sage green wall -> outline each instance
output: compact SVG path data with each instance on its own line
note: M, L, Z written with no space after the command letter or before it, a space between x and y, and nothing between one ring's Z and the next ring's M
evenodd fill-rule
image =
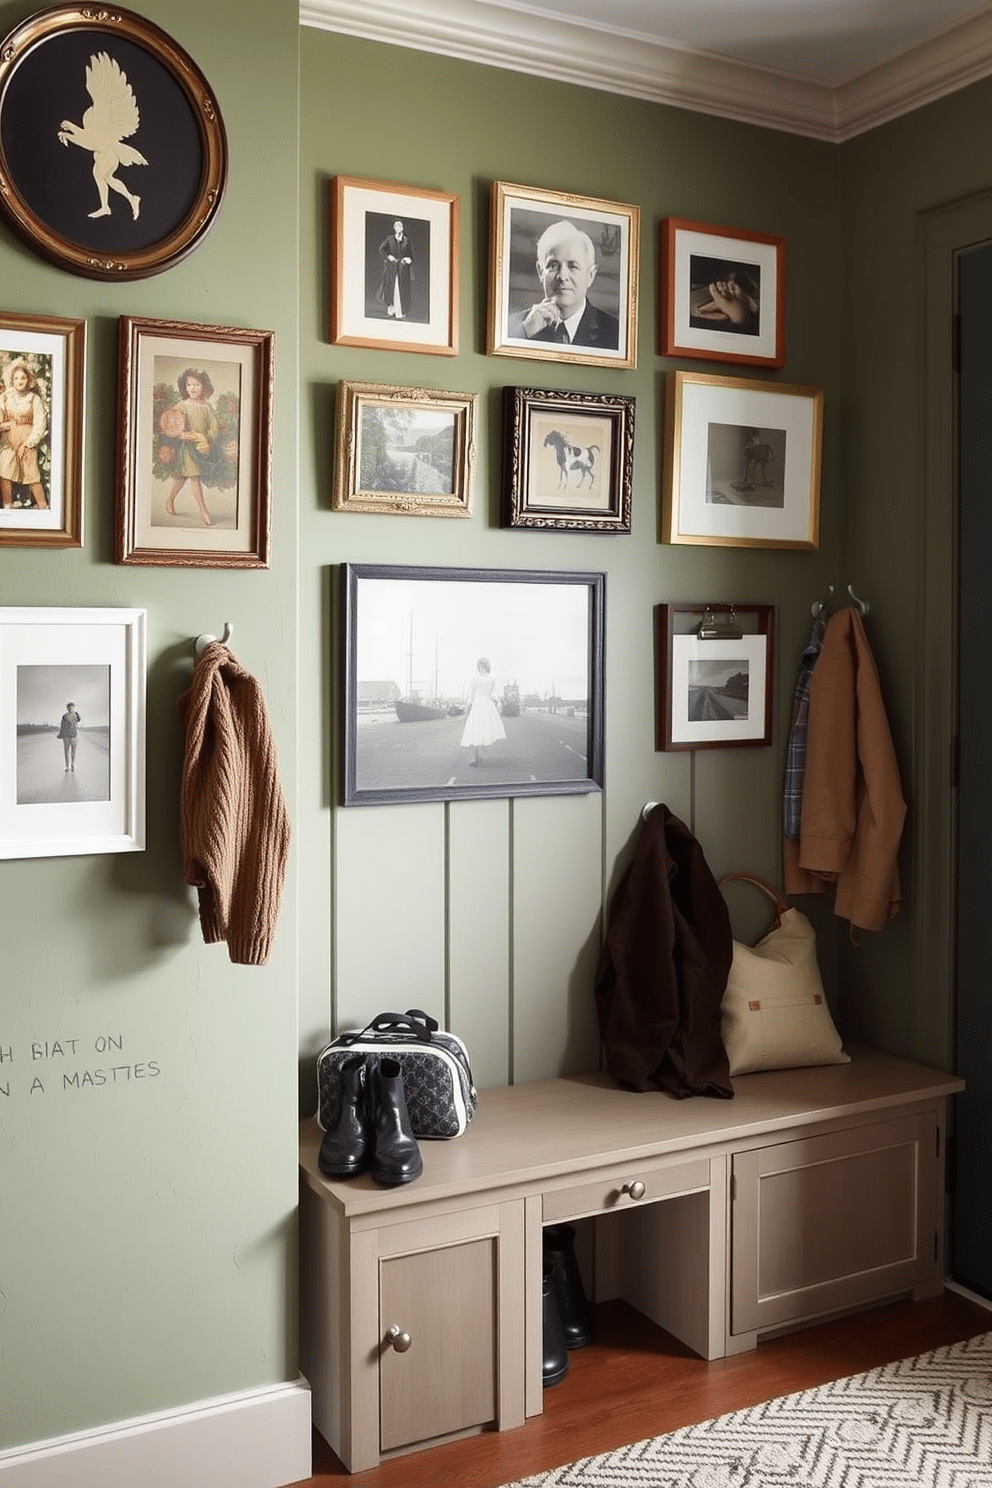
M809 633L811 602L841 580L840 327L824 287L837 284L841 251L837 148L621 97L314 30L304 33L301 64L301 737L320 749L320 767L301 774L302 919L301 1034L304 1111L313 1110L310 1061L331 1029L365 1019L384 1006L427 1006L468 1039L480 1086L542 1077L597 1061L592 989L604 910L637 831L644 801L664 800L695 829L716 872L745 868L778 877L784 739L798 655ZM602 796L336 810L337 629L329 617L336 570L342 561L605 571L607 578L606 788ZM657 223L668 214L782 234L788 241L788 359L779 380L824 387L826 395L821 547L814 553L667 546L657 543L664 371L672 365L655 355ZM642 211L638 368L630 373L484 355L489 192L495 178L637 203ZM453 191L461 198L460 354L454 359L337 347L329 345L329 181L337 173ZM501 388L509 384L630 393L637 397L632 536L507 532L499 528ZM335 387L339 379L477 391L481 394L477 505L469 521L362 515L330 511ZM777 606L776 727L774 747L668 755L654 751L652 613L656 602L730 600ZM833 920L826 917L825 961L833 965ZM765 912L742 896L742 919Z
M844 429L843 462L845 574L873 603L869 629L882 675L910 806L904 865L904 914L879 937L864 936L857 947L842 940L842 1018L855 1036L938 1066L952 1067L955 796L951 776L952 742L956 726L955 595L956 500L951 343L955 249L992 237L992 81L983 81L846 144L841 150L844 233Z
M234 652L264 686L280 751L283 782L295 816L296 498L297 8L294 0L252 5L250 27L240 0L150 0L136 7L163 26L198 62L217 93L230 140L230 184L216 224L192 257L162 275L125 284L95 282L51 268L0 227L0 309L83 317L88 327L85 476L85 545L82 550L0 549L0 593L3 605L136 606L148 609L148 844L145 853L0 862L0 943L4 947L0 1011L0 1448L295 1377L296 1033L296 862L295 855L273 956L265 969L232 967L224 947L203 945L190 892L183 887L176 825L180 744L175 701L191 677L192 637L234 623ZM121 314L275 330L277 340L272 567L265 573L113 565L116 329ZM159 1077L65 1089L63 1072L156 1061ZM2 3L0 25L5 33L32 7ZM63 1051L34 1059L33 1045L47 1042ZM106 1036L122 1042L109 1058L97 1046Z

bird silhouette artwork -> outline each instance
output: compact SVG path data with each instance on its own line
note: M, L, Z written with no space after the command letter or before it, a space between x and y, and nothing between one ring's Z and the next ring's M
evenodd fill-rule
M133 90L119 64L104 51L91 56L86 68L86 87L93 104L84 111L81 125L63 119L57 137L63 145L73 144L93 153L93 175L99 198L99 207L88 214L91 219L111 215L109 192L113 191L129 201L134 221L139 217L140 197L132 193L116 174L119 168L149 164L138 150L124 142L138 130L140 114Z

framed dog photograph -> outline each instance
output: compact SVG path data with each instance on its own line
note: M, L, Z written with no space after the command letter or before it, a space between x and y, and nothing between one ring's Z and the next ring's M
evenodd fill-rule
M669 216L661 222L659 232L659 354L766 367L781 367L785 360L785 315L786 245L785 238L731 227L718 227Z
M666 373L661 534L662 542L772 548L814 549L818 546L821 451L824 396L822 390L794 385L681 371Z
M631 396L506 387L504 391L504 485L503 526L547 530L567 530L604 533L630 533L635 399Z

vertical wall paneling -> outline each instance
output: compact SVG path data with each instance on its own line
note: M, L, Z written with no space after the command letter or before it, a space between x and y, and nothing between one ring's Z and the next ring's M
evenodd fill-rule
M444 806L431 805L342 808L336 816L337 938L335 948L335 1030L360 1025L381 1011L419 1007L429 1010L442 1007L445 975L444 952Z
M513 857L513 1078L516 1084L597 1066L598 1048L594 999L595 971L601 943L602 863L602 801L598 793L584 796L518 800L514 804Z
M448 1027L467 1042L477 1088L507 1084L509 1078L510 922L509 863L510 803L504 800L455 803L448 808Z

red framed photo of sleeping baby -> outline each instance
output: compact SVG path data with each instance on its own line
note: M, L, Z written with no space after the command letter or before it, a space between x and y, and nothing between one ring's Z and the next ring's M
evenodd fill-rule
M272 388L274 336L273 332L122 317L119 326L120 417L117 456L116 562L125 564L263 568L268 566L270 509Z
M785 362L785 289L786 243L783 237L669 217L661 222L659 232L659 355L779 368Z

